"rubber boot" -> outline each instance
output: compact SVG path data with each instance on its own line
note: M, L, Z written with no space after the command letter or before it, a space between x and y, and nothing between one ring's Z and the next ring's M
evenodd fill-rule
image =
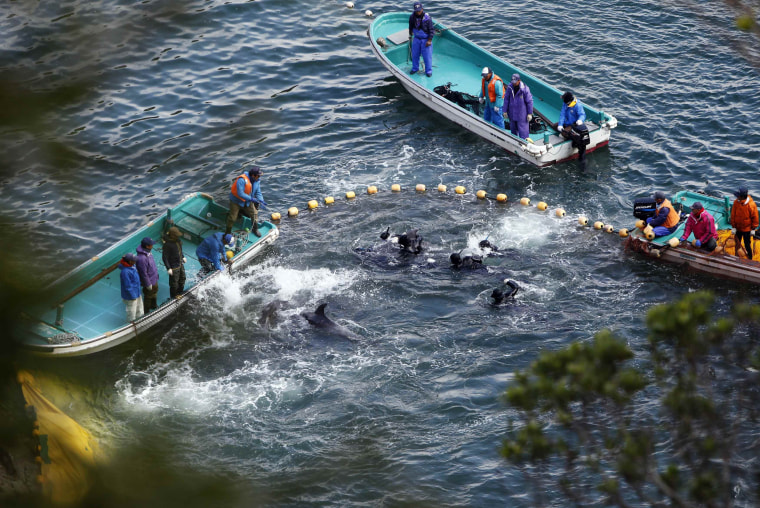
M258 228L258 223L255 221L254 220L252 231L254 235L260 238L262 236Z

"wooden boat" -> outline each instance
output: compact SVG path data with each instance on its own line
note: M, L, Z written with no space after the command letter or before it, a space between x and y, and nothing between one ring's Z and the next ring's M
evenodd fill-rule
M578 150L572 146L571 141L559 136L556 126L562 105L561 91L481 48L440 23L435 23L436 34L433 41L433 72L430 78L423 71L410 76L412 66L408 36L409 12L392 12L378 16L369 27L368 34L374 54L414 97L427 106L468 130L538 166L544 166L579 157ZM476 99L481 86L481 70L487 66L508 83L513 73L519 73L523 82L529 86L534 100L534 116L539 117L542 125L532 129L528 140L523 139L482 119ZM617 121L613 116L590 107L581 101L584 106L590 141L586 148L586 154L608 144L611 130L617 126Z
M626 248L665 262L681 265L691 270L733 280L760 284L760 241L753 239L753 248L754 260L747 259L746 254L733 233L729 222L733 197L728 196L721 198L688 191L681 191L674 196L672 203L682 216L682 221L675 232L667 236L648 239L642 229L636 227L626 241ZM680 239L685 227L685 220L694 201L699 201L714 218L718 235L718 247L712 252L707 252L692 245L693 235L688 238L686 243L674 247L670 245L671 239Z
M224 231L227 208L216 203L211 196L201 193L194 193L187 196L178 204L157 218L49 285L43 293L46 297L45 301L25 310L21 324L15 335L23 348L44 356L74 356L90 354L122 344L161 321L186 303L189 297L223 272L216 271L202 278L198 275L201 267L195 256L196 248L204 238L218 231ZM124 254L134 251L144 237L151 237L155 242L153 253L159 272L158 308L132 322L127 322L124 303L121 298L119 262ZM161 261L165 231L172 225L178 227L183 235L183 252L186 259L186 292L174 299L169 298L168 275ZM232 231L236 238L235 253L229 264L230 271L249 262L258 255L280 235L277 227L269 222L259 224L260 239L249 231L252 226L252 220L242 216L241 229Z

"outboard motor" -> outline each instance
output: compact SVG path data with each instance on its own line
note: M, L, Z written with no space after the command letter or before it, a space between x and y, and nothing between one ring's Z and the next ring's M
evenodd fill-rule
M633 209L633 216L638 219L646 221L647 218L655 216L656 206L656 201L650 197L645 198L641 198L634 200Z
M588 128L584 122L583 124L579 125L572 124L572 130L575 135L572 136L572 146L579 149L579 152L585 152L585 147L590 144L590 136Z

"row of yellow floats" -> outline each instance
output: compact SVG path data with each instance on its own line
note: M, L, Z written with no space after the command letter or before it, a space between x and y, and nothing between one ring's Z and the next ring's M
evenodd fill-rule
M479 199L493 199L501 203L506 203L508 199L506 194L502 193L497 194L495 198L488 196L485 190L478 190L475 195ZM601 221L597 221L592 224L595 229L611 233L615 231L613 225L605 224ZM648 239L654 239L654 234L650 227L640 221L635 225L642 230ZM294 206L288 209L287 216L296 217L300 212L298 208ZM313 210L319 207L319 200L310 200L307 204L309 210ZM415 192L422 193L427 191L426 185L421 183L415 185ZM462 186L456 186L453 191L460 196L466 194L466 188ZM583 216L578 218L578 223L583 226L587 226L591 223L587 217ZM536 204L537 210L546 211L549 205L545 202L541 201ZM377 194L378 190L377 186L369 185L366 191L368 195ZM522 206L531 206L531 199L523 196L519 201ZM557 208L554 212L556 216L561 218L566 216L565 209ZM619 236L623 238L629 236L629 229L623 228L618 231ZM324 205L332 205L335 201L334 197L328 196L324 198ZM347 200L355 199L356 195L355 191L349 191L344 195ZM401 184L394 184L390 187L392 192L402 192ZM282 218L280 212L273 212L270 217L274 221L278 221ZM441 193L446 193L448 189L446 185L440 183L436 189Z

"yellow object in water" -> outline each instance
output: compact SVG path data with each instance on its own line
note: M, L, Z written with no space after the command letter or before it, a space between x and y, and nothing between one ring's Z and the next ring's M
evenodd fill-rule
M376 194L378 191L377 187L373 185L369 185L371 186L368 186L367 191L368 194Z
M443 184L439 184L437 188L439 192L445 193L447 190L447 186ZM419 190L419 189L420 188L416 189Z
M416 188L416 191L421 192L425 192L426 188L427 187L423 184L417 184L415 188Z
M352 199L355 198L355 192L353 191L348 191L346 194L346 198L348 199Z
M548 207L547 203L542 201L537 204L537 208L542 211L545 211Z
M393 184L391 188L392 192L399 192L401 191L401 187L400 184Z
M499 193L496 198L498 202L506 202L508 199L507 195L503 193Z
M291 216L297 216L299 212L298 208L296 207L290 207L288 210L288 215Z
M530 204L530 199L527 197L523 197L520 199L520 203L525 206L529 206Z
M324 200L325 204L333 204L334 202L334 198L331 196L327 196L329 197L325 197Z
M318 201L316 200L310 200L308 203L309 210L310 209L314 209L318 207Z
M486 191L484 190L478 190L476 194L477 198L481 199L485 199L486 197Z
M459 186L455 187L455 192L458 194L465 194L466 192L466 188L463 186Z
M90 472L96 465L97 444L90 433L43 396L32 375L26 371L19 371L17 378L27 405L33 407L39 427L40 476L39 478L44 496L55 504L71 505L80 502L88 492L92 484Z
M281 214L277 212L273 212L271 215L271 219L274 221L279 221L281 218Z

